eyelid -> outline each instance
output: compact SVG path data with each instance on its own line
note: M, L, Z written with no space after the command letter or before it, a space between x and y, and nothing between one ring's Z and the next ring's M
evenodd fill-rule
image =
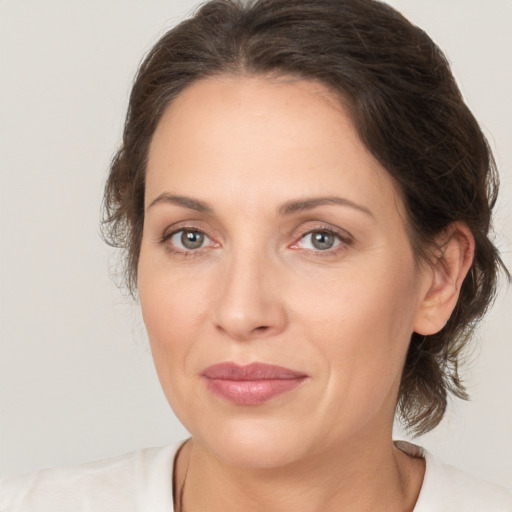
M177 232L181 230L185 230L196 231L201 232L206 234L206 233L200 222L193 220L181 220L165 226L161 238L168 237Z
M341 241L346 244L350 244L355 241L354 237L347 231L343 229L335 227L331 225L322 223L323 224L319 224L305 227L300 229L298 234L294 238L295 240L292 245L296 244L303 238L307 235L317 232L326 232L335 236Z
M220 246L220 244L202 228L195 223L183 221L167 227L158 239L158 244L165 246L167 251L173 254L184 256L198 256L206 250ZM180 247L170 243L170 241L174 236L183 231L189 231L201 233L209 243L196 249L189 249Z
M302 229L299 235L295 236L295 240L289 247L290 249L298 251L306 255L310 255L316 257L331 258L339 255L345 251L354 244L355 240L351 234L345 230L329 225L322 224ZM320 249L309 247L303 247L301 243L305 237L316 232L324 232L334 236L337 240L334 246L326 249Z
M351 245L355 242L355 238L347 231L327 223L318 223L311 221L303 224L297 231L293 238L293 242L288 247L292 249L303 249L309 252L323 253L324 255L331 254L340 249ZM179 221L167 227L157 241L161 245L165 245L170 252L187 255L197 254L203 251L222 246L210 233L209 235L210 230L203 228L200 222L190 221ZM183 249L167 242L180 231L195 231L202 234L209 240L208 244L196 249ZM340 243L329 249L322 250L306 249L299 246L302 239L308 235L317 232L325 232L331 234L337 238Z

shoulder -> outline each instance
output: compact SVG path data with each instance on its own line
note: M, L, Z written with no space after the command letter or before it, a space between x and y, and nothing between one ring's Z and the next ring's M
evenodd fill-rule
M0 479L0 512L67 512L71 510L76 512L93 510L97 512L122 510L126 512L137 510L169 511L172 506L172 474L174 457L180 444L154 448L148 448L117 457L70 467L44 469L30 474Z
M505 488L479 479L464 471L443 463L426 450L410 443L400 441L395 443L399 449L412 455L425 457L426 469L423 483L414 512L453 512L457 511L472 512L512 512L512 492Z

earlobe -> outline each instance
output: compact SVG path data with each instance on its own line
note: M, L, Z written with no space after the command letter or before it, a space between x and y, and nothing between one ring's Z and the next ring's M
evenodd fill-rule
M475 242L470 230L465 224L457 222L450 225L439 238L431 261L427 263L424 275L425 280L421 296L421 300L414 323L414 331L423 335L429 335L437 333L444 327L456 305L463 281L471 267L474 258Z

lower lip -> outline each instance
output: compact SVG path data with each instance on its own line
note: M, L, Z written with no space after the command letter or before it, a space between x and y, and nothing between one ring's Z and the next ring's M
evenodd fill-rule
M208 388L215 394L226 400L239 405L256 405L264 403L278 396L288 392L296 388L304 381L306 377L297 377L299 378L281 379L247 380L206 379Z

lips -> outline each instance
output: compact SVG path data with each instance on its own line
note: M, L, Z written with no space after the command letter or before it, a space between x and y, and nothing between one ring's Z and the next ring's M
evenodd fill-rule
M229 362L225 362L208 367L201 374L206 381L207 388L216 395L226 400L239 405L256 405L264 403L278 396L293 390L307 378L306 374L280 366L261 363L254 363L242 366Z

